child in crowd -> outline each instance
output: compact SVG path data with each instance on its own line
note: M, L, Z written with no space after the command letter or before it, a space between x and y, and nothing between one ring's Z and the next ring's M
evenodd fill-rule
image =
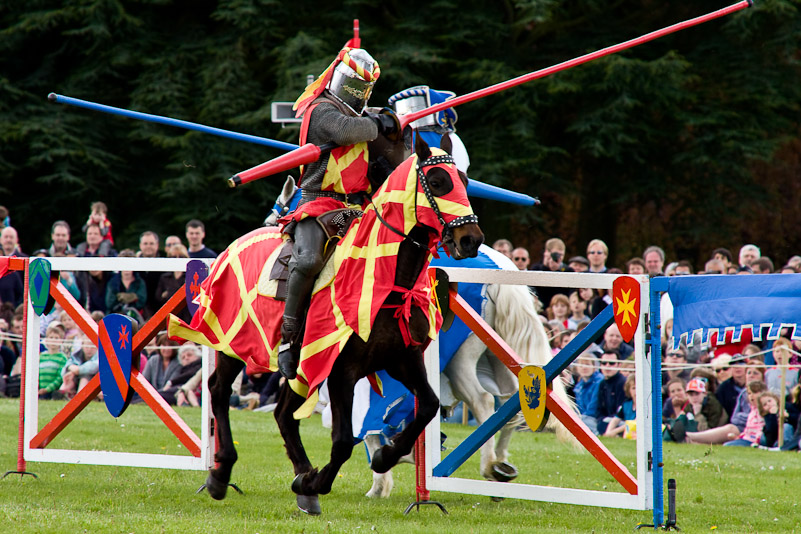
M67 355L71 355L80 350L80 337L81 332L74 321L67 312L62 310L57 318L65 328L65 337L63 349L62 351Z
M753 380L748 382L745 390L747 403L750 407L745 424L742 430L734 423L736 417L732 416L732 423L699 432L686 432L686 443L724 444L750 446L758 441L762 434L764 420L759 413L759 406L757 400L760 394L767 390L765 383L759 380Z
M561 294L557 294L552 297L550 306L547 308L548 319L558 321L563 328L568 328L568 320L570 313L570 307L568 297Z
M634 374L625 379L624 391L627 398L620 407L615 415L609 423L605 432L604 436L608 437L621 435L627 439L636 439L636 380Z
M108 209L104 202L97 201L92 203L90 207L90 215L86 223L82 229L85 234L89 224L98 224L103 240L100 245L98 251L98 255L105 257L110 255L114 242L112 234L112 226L107 216Z
M99 363L97 351L97 347L84 335L80 335L76 339L79 343L79 350L70 356L62 370L62 375L63 383L59 391L67 398L70 399L87 384L92 377L98 373L99 369Z
M40 354L39 371L39 398L46 399L50 399L62 384L62 376L61 372L67 361L67 357L60 351L65 337L65 328L58 322L54 321L48 325L44 342L45 346L45 351Z
M582 420L592 432L597 434L598 398L598 392L600 385L603 380L603 376L599 370L599 361L591 351L585 351L576 361L575 369L577 374L574 390L574 395L579 412Z
M671 420L678 418L683 413L685 408L690 402L685 390L686 384L682 378L677 377L670 380L666 385L667 395L668 395L663 404L663 422L667 423Z
M570 294L569 301L569 306L571 314L567 321L568 323L567 329L577 330L579 324L589 321L589 317L585 314L587 307L587 302L582 299L578 291L575 291Z

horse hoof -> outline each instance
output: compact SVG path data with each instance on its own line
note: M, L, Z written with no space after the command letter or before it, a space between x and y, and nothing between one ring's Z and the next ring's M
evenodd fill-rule
M321 514L321 509L319 504L319 500L317 495L309 496L297 495L296 500L299 510L306 514L316 516Z
M206 488L209 494L213 499L218 500L223 500L226 496L228 485L227 483L222 483L209 474L206 480Z
M503 482L509 482L517 478L519 473L515 466L506 462L498 462L492 466L492 476L496 481Z

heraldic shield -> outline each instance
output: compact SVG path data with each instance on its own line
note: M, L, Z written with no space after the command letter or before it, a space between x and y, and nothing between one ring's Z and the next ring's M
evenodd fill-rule
M541 430L547 421L545 416L546 406L546 392L547 388L545 372L543 368L536 366L527 366L520 370L518 377L519 383L519 390L521 409L527 424L535 432Z
M103 318L98 328L99 368L99 376L105 404L110 414L115 418L120 416L126 409L131 399L133 391L130 385L132 366L132 357L133 323L129 317L119 314L112 314Z
M640 284L633 278L624 276L616 278L613 284L613 308L615 321L625 342L630 342L633 338L639 323L640 315Z

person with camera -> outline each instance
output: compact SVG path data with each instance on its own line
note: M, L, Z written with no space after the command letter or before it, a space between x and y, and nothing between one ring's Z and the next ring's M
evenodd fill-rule
M559 238L555 237L546 241L542 262L533 265L528 269L534 271L559 272L573 272L575 271L564 263L566 247L564 241ZM546 309L550 304L551 298L557 294L562 294L569 297L570 288L541 286L543 287L533 287L541 303Z

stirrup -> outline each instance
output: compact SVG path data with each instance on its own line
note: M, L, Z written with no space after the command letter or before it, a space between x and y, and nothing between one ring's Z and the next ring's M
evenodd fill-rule
M278 369L282 376L289 380L295 379L297 375L297 367L300 359L292 349L292 345L289 343L284 343L279 346L278 363Z

